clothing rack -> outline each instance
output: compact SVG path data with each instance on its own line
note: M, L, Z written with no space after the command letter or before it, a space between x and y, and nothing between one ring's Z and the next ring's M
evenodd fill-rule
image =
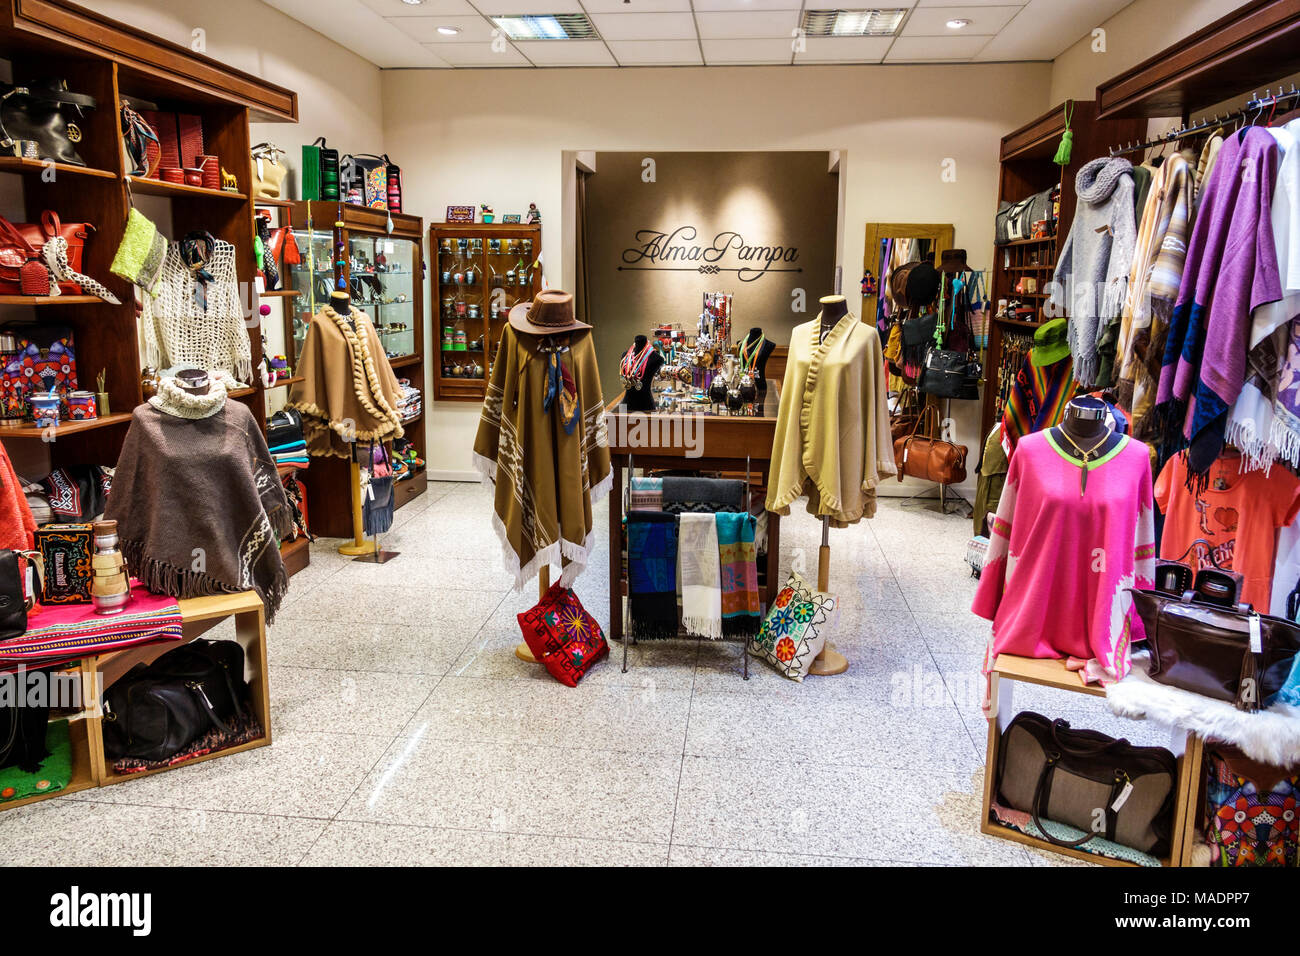
M1228 112L1221 117L1216 113L1212 119L1204 118L1190 125L1185 124L1155 139L1110 148L1109 155L1115 157L1128 153L1144 151L1216 129L1226 124L1240 120L1245 120L1252 123L1261 118L1264 110L1275 110L1278 105L1286 101L1296 101L1293 105L1300 104L1300 92L1293 83L1290 91L1284 91L1280 85L1276 94L1266 89L1263 98L1257 93L1239 110Z
M630 599L623 601L622 673L628 673L628 646L635 640L629 627ZM623 491L623 507L622 511L624 516L631 510L631 488L633 479L634 465L632 453L626 455L626 479ZM742 635L738 638L723 637L709 643L741 643L743 667L742 674L744 680L749 681L749 652L748 645L750 638ZM752 514L752 497L750 459L747 455L745 475L745 514ZM619 554L610 554L610 562L622 560ZM628 561L630 566L630 543L626 543L629 550ZM702 639L690 636L694 641Z

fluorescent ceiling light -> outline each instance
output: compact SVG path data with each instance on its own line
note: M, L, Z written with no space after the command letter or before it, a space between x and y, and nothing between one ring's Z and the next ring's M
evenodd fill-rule
M522 15L499 15L489 17L512 40L544 40L593 39L597 38L596 30L585 14L562 14Z
M436 29L439 34L446 36L453 36L457 35L461 32L460 28L447 26L438 26Z
M970 25L972 21L965 18L956 18L947 21L946 25L949 29L958 30Z
M806 36L892 36L897 33L906 13L905 9L871 9L851 10L829 9L812 9L804 11L801 26Z

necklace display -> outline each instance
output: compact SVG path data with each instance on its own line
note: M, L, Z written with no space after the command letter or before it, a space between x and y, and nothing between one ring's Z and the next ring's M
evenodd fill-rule
M640 390L642 386L642 376L654 351L653 343L648 342L639 353L635 352L635 345L631 346L624 355L621 362L621 378L625 386L634 390Z
M742 370L752 375L756 370L758 361L765 343L765 334L762 334L756 342L751 346L751 340L747 339L742 341L739 354Z
M1086 489L1088 469L1088 464L1092 459L1094 455L1112 436L1108 430L1097 443L1087 450L1082 449L1064 429L1060 427L1059 432L1075 450L1077 458L1081 459L1080 490L1080 497L1084 495Z

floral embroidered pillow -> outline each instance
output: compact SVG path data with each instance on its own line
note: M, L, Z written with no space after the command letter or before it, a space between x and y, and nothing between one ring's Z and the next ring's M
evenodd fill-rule
M792 572L785 586L779 593L767 615L758 634L750 643L750 651L765 660L783 675L797 681L802 681L813 661L824 647L826 630L835 605L835 598L828 594L813 591L797 572Z
M594 618L586 612L576 595L571 589L561 587L558 582L549 589L536 606L517 615L525 642L535 658L561 683L573 688L597 661L608 654L608 646L601 628Z

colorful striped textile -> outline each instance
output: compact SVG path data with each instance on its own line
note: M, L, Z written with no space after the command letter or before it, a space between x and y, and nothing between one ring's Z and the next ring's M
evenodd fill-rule
M92 604L45 606L37 613L29 614L29 628L22 636L0 642L0 672L14 671L21 666L44 666L66 662L144 644L182 640L182 618L176 598L149 593L138 581L132 580L131 600L123 611L114 615L97 615Z
M756 520L752 515L742 512L719 512L715 514L721 572L721 601L723 634L754 637L762 623L757 575L755 539Z
M1004 408L1001 432L1002 446L1009 460L1019 439L1028 434L1054 426L1062 420L1067 405L1078 389L1073 376L1072 359L1068 357L1049 366L1033 366L1031 349L1015 379Z

